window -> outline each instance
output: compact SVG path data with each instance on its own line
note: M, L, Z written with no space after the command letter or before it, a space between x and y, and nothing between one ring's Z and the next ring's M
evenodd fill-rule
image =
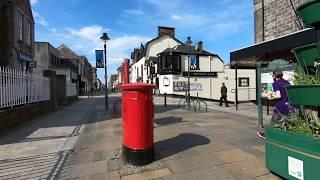
M172 55L167 55L166 57L166 61L164 69L172 69Z
M249 78L247 77L245 78L239 78L239 87L249 87Z
M172 65L174 69L181 69L180 60L180 56L176 55L172 57Z
M30 21L27 21L26 28L26 41L27 45L29 45L30 47L31 43L32 36L31 31L31 25Z
M141 76L143 80L143 63L141 66Z
M161 64L160 68L163 69L165 69L166 65L166 56L162 56L161 59Z
M18 40L21 40L22 42L23 38L23 16L19 11L18 14Z
M174 69L175 70L181 69L181 64L180 59L181 59L180 55L165 55L161 56L160 60L160 64L159 68L163 70L170 70Z

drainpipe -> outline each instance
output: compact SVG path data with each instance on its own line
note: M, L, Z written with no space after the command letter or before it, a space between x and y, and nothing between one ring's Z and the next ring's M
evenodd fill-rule
M264 0L262 0L262 41L265 41L265 12L264 7L265 9L264 5L265 7Z

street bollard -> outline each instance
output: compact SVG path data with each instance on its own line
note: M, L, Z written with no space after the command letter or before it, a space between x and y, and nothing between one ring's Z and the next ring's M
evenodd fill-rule
M119 86L122 91L122 114L123 136L123 146L122 150L123 160L127 163L131 165L140 166L145 165L151 163L154 159L154 143L153 139L154 137L153 130L154 108L153 98L152 91L155 86L150 84L144 83L132 83Z

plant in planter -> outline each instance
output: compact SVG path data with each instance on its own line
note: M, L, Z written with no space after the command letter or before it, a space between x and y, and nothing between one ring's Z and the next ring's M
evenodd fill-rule
M308 74L310 73L308 71L307 74L303 72L296 72L293 77L293 81L295 85L320 85L320 63L315 62L314 64L315 70L313 70L312 74Z
M315 63L315 68L313 68L312 72L303 73L305 72L296 72L293 77L293 79L294 85L290 86L287 87L288 96L292 104L311 106L320 106L320 98L319 94L320 90L320 68L319 63Z
M282 124L277 124L273 125L274 128L278 128L287 131L291 132L305 135L310 136L319 137L320 135L320 120L317 116L314 111L310 112L305 112L303 116L298 113L294 112L287 117L288 118L284 118L279 122Z

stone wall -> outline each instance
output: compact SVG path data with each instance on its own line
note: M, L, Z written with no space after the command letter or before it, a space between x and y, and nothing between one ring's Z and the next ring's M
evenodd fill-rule
M254 0L254 4L255 10L254 14L255 22L255 44L260 42L269 40L295 32L301 29L299 22L297 18L291 5L289 0ZM307 1L308 0L291 0L296 10L298 6ZM264 28L264 38L263 35L263 26Z
M42 102L32 104L16 107L15 107L11 109L1 110L0 113L0 134L6 130L10 128L14 127L28 121L46 113L50 112L54 110L54 104L49 101L46 101Z

